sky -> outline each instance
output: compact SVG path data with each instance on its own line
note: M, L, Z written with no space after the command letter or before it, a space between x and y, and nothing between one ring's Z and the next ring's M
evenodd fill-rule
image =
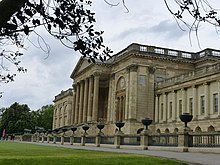
M215 27L207 24L201 24L198 35L199 39L199 44L198 44L195 33L192 33L190 37L187 28L183 28L187 31L181 30L173 17L168 11L163 1L159 0L135 0L126 0L126 6L129 10L129 13L121 3L116 7L112 7L105 3L104 0L94 0L91 8L96 14L95 16L97 21L94 27L98 30L104 30L104 34L103 36L105 44L109 47L116 53L125 48L132 43L138 43L142 44L188 51L193 52L201 51L202 49L209 48L220 49L220 35ZM21 60L24 67L29 70L25 73L16 73L15 81L7 84L0 84L0 89L3 93L3 95L0 99L0 107L8 107L15 102L22 104L27 104L31 110L36 110L47 104L53 104L54 97L62 91L72 87L73 82L70 77L70 76L80 57L80 54L63 46L59 41L57 41L40 29L39 32L51 49L49 56L40 49L35 47L29 42L26 43L26 50L23 51L24 55ZM216 8L220 8L220 1L216 0L209 0L211 5ZM36 41L36 37L30 36L30 41ZM116 3L122 0L109 0L109 2Z

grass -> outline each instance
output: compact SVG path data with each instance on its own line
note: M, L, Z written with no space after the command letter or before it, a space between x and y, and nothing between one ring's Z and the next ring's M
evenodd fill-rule
M71 149L59 147L45 146L30 144L11 142L0 141L0 165L143 165L141 164L148 165L166 165L164 164L171 165L181 165L186 164L176 161L158 157L151 157L142 155L117 153L103 152L92 151L82 150Z

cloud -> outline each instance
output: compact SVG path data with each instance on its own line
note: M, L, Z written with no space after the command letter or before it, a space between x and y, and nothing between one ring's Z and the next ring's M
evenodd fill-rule
M150 27L146 25L145 25L141 27L136 27L127 29L123 31L114 37L114 41L116 39L120 39L122 40L132 36L137 36L137 35L146 37L147 36L151 34L152 34L158 37L165 39L177 40L179 39L186 34L185 32L181 31L181 30L176 23L169 20L163 20L157 24Z
M67 48L62 45L57 41L51 38L48 38L45 34L44 38L46 37L51 47L51 52L47 59L44 58L48 56L43 51L33 46L29 46L27 50L22 58L22 66L28 69L27 73L16 73L17 75L14 82L6 84L1 84L0 91L4 92L3 96L0 101L2 106L7 107L14 103L14 102L18 102L22 104L26 104L33 110L39 109L42 106L48 104L52 104L52 99L53 101L55 95L59 94L60 91L70 88L72 85L72 80L70 79L70 75L79 58L79 54Z
M150 32L158 35L159 34L165 37L166 38L172 39L176 40L181 38L182 36L186 34L187 33L183 31L178 27L177 23L169 20L164 20L155 25L149 28L148 31Z

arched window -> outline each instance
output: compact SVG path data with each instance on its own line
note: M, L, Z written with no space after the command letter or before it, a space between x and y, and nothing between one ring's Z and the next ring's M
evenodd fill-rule
M169 133L170 132L168 128L166 128L165 131L165 133Z
M212 125L208 127L207 132L212 133L210 132L215 132L215 129Z
M125 119L125 111L126 95L126 84L125 79L122 75L118 80L117 82L116 89L116 121L124 121Z
M201 133L202 131L200 127L198 125L195 129L196 134L197 133Z
M177 134L179 130L178 128L175 128L174 131L175 134Z

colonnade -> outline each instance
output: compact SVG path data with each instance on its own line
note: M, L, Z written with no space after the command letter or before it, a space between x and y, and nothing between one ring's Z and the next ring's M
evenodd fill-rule
M95 74L78 82L73 85L73 98L72 117L71 124L85 123L86 122L93 121L97 121L98 117L98 108L99 88L99 83L100 75L99 73L95 73Z
M218 79L217 82L217 87L216 91L212 92L211 91L210 83L206 82L202 84L194 85L190 87L185 87L178 89L168 91L161 93L156 94L155 99L155 121L156 123L160 123L178 121L179 119L179 115L186 112L187 113L191 113L193 116L193 120L208 118L211 118L212 115L215 115L220 116L220 82ZM204 99L204 112L202 112L202 102L201 98L203 97ZM203 90L204 91L199 94L198 90L202 85ZM217 99L215 102L216 105L214 105L214 100L215 98L213 97L214 93L216 95ZM189 88L191 90L190 95L188 92ZM214 110L214 106L215 106L216 106L216 110Z

